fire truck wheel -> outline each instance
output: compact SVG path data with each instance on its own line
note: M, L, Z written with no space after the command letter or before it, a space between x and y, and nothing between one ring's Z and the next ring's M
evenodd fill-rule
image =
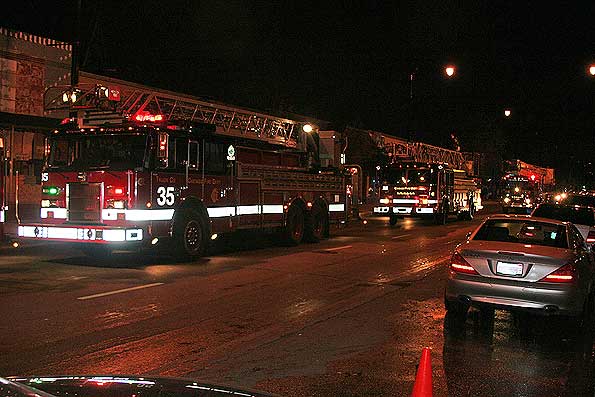
M309 242L317 242L329 237L329 218L328 213L323 206L319 204L315 204L306 220L305 231L305 239Z
M390 215L389 222L390 225L392 226L396 225L398 221L398 217L394 215Z
M176 219L174 225L174 255L181 260L185 260L199 257L205 254L208 245L208 241L205 222L197 212L190 210L184 210Z
M287 218L286 224L284 232L287 243L291 245L297 245L301 243L303 239L304 235L305 227L305 218L303 209L298 205L292 205L288 213Z

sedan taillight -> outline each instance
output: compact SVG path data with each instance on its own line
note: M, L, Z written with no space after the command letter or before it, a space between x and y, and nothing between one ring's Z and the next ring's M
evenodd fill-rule
M587 243L595 243L595 232L594 230L590 230L586 240Z
M576 279L576 267L571 264L567 264L540 280L540 282L563 283L569 283Z
M463 257L460 253L456 252L452 256L449 268L453 271L457 273L473 274L478 275L478 273Z

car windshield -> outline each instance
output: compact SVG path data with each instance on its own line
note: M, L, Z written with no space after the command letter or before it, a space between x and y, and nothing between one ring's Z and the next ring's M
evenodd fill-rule
M540 205L532 214L532 216L571 222L575 224L592 226L595 225L595 221L592 209L583 207L562 206L552 205Z
M564 201L563 203L567 205L575 205L584 206L595 207L595 196L589 195L569 195Z
M92 169L101 169L124 170L142 166L145 153L146 139L145 135L132 134L128 135L81 135L54 137L50 142L50 151L47 165L52 168L81 171Z
M517 220L513 219L496 219L486 221L473 238L472 240L509 242L563 248L568 248L568 244L566 234L566 227L562 225L551 224L542 222L538 222L522 219Z

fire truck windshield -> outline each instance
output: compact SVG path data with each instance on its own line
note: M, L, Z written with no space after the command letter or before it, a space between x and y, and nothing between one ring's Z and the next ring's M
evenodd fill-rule
M411 186L425 185L429 183L434 183L434 173L432 169L425 167L417 167L413 168L392 168L388 170L385 176L385 183L390 185L406 187Z
M528 180L509 180L505 181L504 189L508 191L526 191L531 189L531 187Z
M124 170L142 167L146 147L147 137L143 135L122 134L114 135L86 135L58 136L52 137L50 141L50 150L47 164L50 168L74 170L108 169L115 170Z

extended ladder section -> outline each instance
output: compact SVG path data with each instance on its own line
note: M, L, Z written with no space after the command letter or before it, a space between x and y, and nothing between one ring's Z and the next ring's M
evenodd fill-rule
M216 133L258 140L293 148L297 147L298 121L283 118L254 111L203 100L192 96L152 88L130 83L122 83L116 89L98 84L81 84L77 88L67 87L52 87L45 92L45 108L48 113L59 111L77 111L83 122L79 122L80 127L120 123L126 120L138 120L151 115L161 115L168 123L185 122L198 122L216 125Z
M527 163L521 160L516 159L514 160L510 160L505 163L508 172L517 172L521 175L525 176L530 179L541 183L547 185L551 185L555 184L554 169L546 167L539 166Z
M401 139L387 136L383 136L382 143L385 150L393 160L395 162L407 161L425 163L446 163L451 167L457 169L463 168L465 164L464 155L460 152L431 145L419 142L411 142Z

